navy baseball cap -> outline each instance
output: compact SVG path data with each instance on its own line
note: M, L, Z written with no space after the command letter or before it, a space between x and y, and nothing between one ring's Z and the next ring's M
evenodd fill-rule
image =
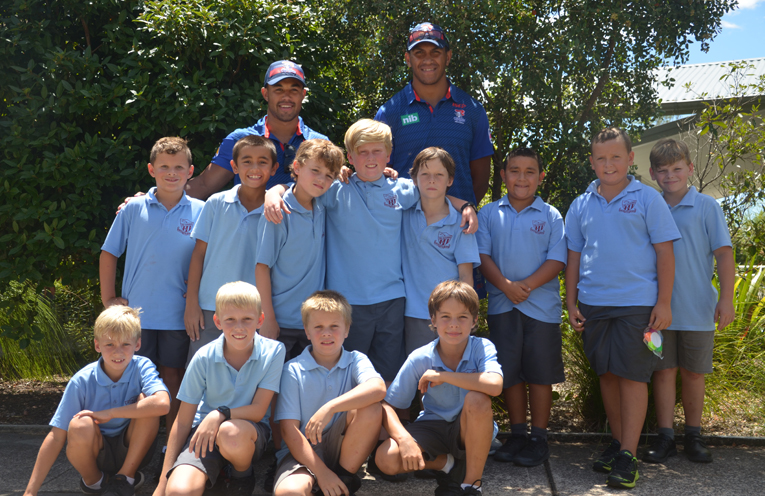
M431 23L421 23L412 28L409 33L407 45L407 51L411 50L418 44L422 42L428 42L434 44L443 49L449 50L449 43L441 27Z
M296 63L286 60L283 60L272 63L268 68L264 82L264 86L275 84L284 79L289 78L297 79L299 81L305 86L306 84L303 70Z

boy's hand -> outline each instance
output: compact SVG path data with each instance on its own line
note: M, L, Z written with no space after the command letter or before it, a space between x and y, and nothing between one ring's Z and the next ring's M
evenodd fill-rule
M394 180L398 179L399 176L398 171L392 168L388 167L386 167L383 172L384 176Z
M330 408L326 408L326 403L311 417L305 428L305 436L311 444L316 445L322 441L322 430L328 425L332 418L333 414Z
M581 313L577 306L573 306L568 308L569 317L569 321L573 329L577 332L581 333L584 329L584 324L586 320Z
M349 492L347 488L344 484L334 472L326 467L322 470L316 472L317 483L324 496L337 496L344 495L349 496Z
M717 324L717 329L722 330L735 320L735 310L731 301L727 301L719 300L715 309L714 317Z
M107 300L103 302L105 308L108 308L115 305L121 305L128 306L129 304L127 299L120 297L115 297Z
M223 414L216 410L213 410L201 421L196 431L190 441L189 448L189 452L193 452L197 458L204 457L208 451L213 452L217 435L220 426L225 420Z
M649 327L656 330L663 330L667 328L671 325L672 319L671 306L667 303L657 303L652 310L649 322Z
M275 320L265 319L262 326L259 330L260 335L270 339L277 340L280 332L280 328L278 324Z
M419 470L424 470L425 464L420 448L410 435L406 438L401 440L397 443L399 447L399 451L404 469L408 472Z
M78 418L89 417L93 419L96 424L100 424L105 423L109 421L113 418L110 410L97 411L95 412L88 410L83 410L74 415L73 418Z
M116 212L114 213L118 214L133 198L137 198L145 195L146 193L142 192L138 192L132 197L126 197L123 203L119 205Z
M468 207L461 211L462 219L460 227L467 225L467 228L462 231L466 234L472 234L476 232L478 228L478 223L477 214L474 208Z
M425 394L430 386L436 386L441 385L444 381L442 377L441 378L441 373L431 369L428 369L423 375L420 379L418 385L418 390L422 393L420 394Z
M276 224L280 224L282 220L282 210L287 214L291 213L280 195L274 191L268 190L266 193L263 208L263 214L269 222Z
M184 324L188 335L191 341L197 341L200 337L201 332L204 328L204 316L201 307L197 304L195 305L188 301L187 302L184 314Z
M522 281L508 281L509 285L508 289L504 293L513 303L517 304L521 303L527 299L531 292L531 288L526 284Z
M350 177L354 174L353 170L348 167L344 165L343 165L338 176L338 179L342 182L346 184L350 183L349 182Z

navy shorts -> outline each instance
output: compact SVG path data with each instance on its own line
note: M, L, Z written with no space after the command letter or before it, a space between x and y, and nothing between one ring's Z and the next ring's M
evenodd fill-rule
M198 350L205 345L208 344L218 338L222 333L222 331L218 329L213 320L214 311L202 310L205 328L200 330L199 340L190 342L186 363L186 367L191 360L191 359Z
M404 324L405 298L402 297L388 301L370 305L352 305L352 324L349 331L349 335L343 346L346 351L359 351L367 355L377 372L382 376L384 380L390 382L394 380L405 359L404 338Z
M679 367L691 372L699 374L708 374L713 372L713 359L714 337L715 331L701 331L663 330L663 360L659 360L655 370L661 370Z
M190 341L190 339L185 330L163 330L141 329L141 348L135 353L150 359L155 365L173 368L181 369L185 368Z
M103 441L103 447L98 453L96 462L98 469L107 474L112 475L117 474L122 467L126 458L129 448L126 442L126 436L129 424L115 436L108 436L102 435ZM158 437L155 436L154 440L139 465L139 469L146 467L150 462L157 447Z

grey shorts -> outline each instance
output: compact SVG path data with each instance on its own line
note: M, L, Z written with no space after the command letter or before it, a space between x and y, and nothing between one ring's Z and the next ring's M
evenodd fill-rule
M306 347L310 344L310 340L307 337L305 329L301 329L280 328L278 339L278 341L284 344L286 353L285 358L285 362L290 360L300 355Z
M126 443L126 435L129 425L115 436L102 436L103 440L103 447L99 452L96 460L97 466L101 471L110 475L117 474L123 465L129 449ZM143 468L149 464L157 447L158 437L155 437L149 449L140 463L138 469Z
M200 329L200 338L196 341L190 341L186 365L187 366L196 352L202 347L218 338L222 333L215 324L213 319L214 311L202 310L204 318L204 329Z
M565 378L562 356L562 340L560 324L543 322L527 316L517 309L511 311L494 315L488 315L488 324L490 332L490 339L496 347L498 361L502 368L504 380L503 387L508 388L523 382L532 384L549 385L564 382Z
M713 352L715 331L687 331L663 330L663 353L664 359L658 361L655 370L663 370L678 367L699 374L708 374L713 372Z
M422 319L411 317L405 317L404 321L405 325L404 329L405 333L405 352L407 356L415 350L432 342L438 335L430 327L432 323L430 319Z
M460 415L454 421L450 422L443 420L423 420L413 422L405 426L406 429L426 455L426 461L431 460L442 454L451 454L458 459L465 459L465 448L462 444L460 438Z
M393 381L405 359L404 326L405 297L395 299L371 305L352 305L352 324L349 331L349 335L344 344L344 348L349 351L359 351L367 355L374 367L385 381Z
M198 469L207 475L207 487L210 488L214 485L221 470L229 462L221 455L216 443L212 452L207 452L205 456L197 458L194 453L188 451L191 439L197 428L195 427L191 431L182 450L172 468L168 471L167 475L168 479L173 470L180 465L190 465ZM270 436L270 429L267 422L255 422L247 420L255 427L257 433L257 437L255 449L252 460L253 463L262 457Z
M330 427L328 431L322 434L322 440L319 444L312 446L318 456L328 468L334 469L339 461L340 454L344 437L343 434L345 430L347 421L347 412L343 412ZM291 453L287 453L278 465L275 477L274 489L289 476L301 468L305 468L310 473L314 480L312 492L315 493L319 491L315 475L304 465L295 460Z
M649 323L652 307L648 306L617 307L611 306L590 306L580 302L579 307L581 312L586 319L582 335L585 353L591 366L599 376L609 372L617 376L638 382L649 383L658 359L643 343L643 334Z
M160 365L171 368L176 368L181 369L185 368L188 354L190 339L185 330L163 330L141 329L141 348L135 353L150 359L156 365Z

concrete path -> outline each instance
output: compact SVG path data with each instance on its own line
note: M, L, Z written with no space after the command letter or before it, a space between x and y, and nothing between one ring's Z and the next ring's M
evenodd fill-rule
M765 494L765 443L758 439L748 445L712 446L714 462L708 465L696 464L688 461L681 453L664 465L640 464L640 481L630 495L744 495ZM590 470L591 463L605 446L597 444L597 436L567 436L557 435L551 443L552 456L546 464L530 469L488 461L483 481L485 495L528 495L533 496L625 494L625 491L610 489L605 484L605 476ZM0 427L0 496L22 495L46 431L39 428L18 429ZM362 471L364 484L358 496L382 496L395 495L430 496L435 488L434 481L411 478L406 482L397 484L376 480ZM78 486L78 475L68 463L62 451L39 494L46 496L72 496L80 494ZM205 492L205 496L261 496L267 494L261 489L267 462L256 465L256 478L238 487L228 487L221 481L212 489ZM139 495L150 495L156 485L150 480L137 491ZM157 468L159 457L155 456L151 466L146 471L149 480Z

